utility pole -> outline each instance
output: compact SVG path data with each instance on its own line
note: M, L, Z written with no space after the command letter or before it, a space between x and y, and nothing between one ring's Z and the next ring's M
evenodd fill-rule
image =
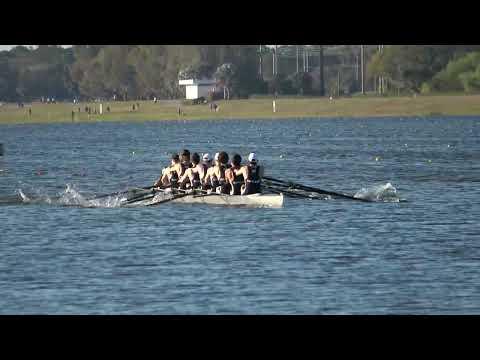
M380 76L380 82L381 94L384 94L386 89L385 88L385 78L382 76ZM383 53L384 49L384 45L380 45L380 53Z
M299 69L299 47L297 44L296 49L296 72L298 75Z
M272 57L272 74L274 78L276 74L276 67L275 69L276 61L276 44L273 50Z
M355 55L355 77L357 85L358 87L359 79L359 56L357 55Z
M320 45L319 57L319 61L320 81L320 96L324 96L325 95L324 78L324 62L323 45Z
M364 96L365 92L365 55L364 46L366 45L361 45L361 92Z
M309 52L307 47L306 52L306 72L309 72Z
M305 48L304 45L302 51L303 49L303 72L306 72L306 57Z
M340 97L340 68L338 69L337 78L337 97Z
M264 80L263 79L263 62L262 49L262 45L259 45L259 73L260 79Z
M275 75L279 74L278 73L278 53L277 55L278 51L278 45L275 45Z
M382 95L383 91L382 86L382 77L380 74L378 77L378 91L379 95ZM381 54L382 52L382 45L378 45L378 53Z

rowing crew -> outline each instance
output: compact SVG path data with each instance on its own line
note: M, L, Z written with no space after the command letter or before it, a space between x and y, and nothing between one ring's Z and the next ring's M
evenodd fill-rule
M201 161L198 153L193 153L191 157L189 150L183 150L181 154L173 154L171 160L171 165L163 169L161 177L155 182L154 186L159 187L185 190L190 189L197 189L209 192L213 191L221 194L240 195L252 194L261 192L261 182L264 172L263 167L258 164L256 153L250 153L248 157L248 164L241 165L242 159L238 153L233 155L230 164L228 154L223 151L215 154L214 164L209 154L204 154Z

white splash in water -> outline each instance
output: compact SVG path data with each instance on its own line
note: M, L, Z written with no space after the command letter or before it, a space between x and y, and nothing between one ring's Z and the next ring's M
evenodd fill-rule
M67 188L65 190L60 196L58 202L60 204L70 206L93 207L100 207L107 208L118 207L122 202L122 198L119 196L112 196L95 199L88 199L83 196L73 185L67 184Z
M74 185L66 184L66 189L54 196L47 195L45 189L37 188L32 189L32 193L28 195L20 188L17 191L23 202L28 203L43 204L67 206L94 207L101 207L106 208L119 207L125 199L123 196L113 196L89 199L82 195L79 190L76 189Z
M18 189L17 191L20 196L21 197L23 202L29 202L30 200L30 198L24 194L25 193L21 190L23 189Z
M354 195L355 197L369 200L373 201L394 202L399 202L400 198L398 197L396 188L389 182L385 184L377 185L367 188L362 188Z
M59 195L58 204L65 205L71 205L88 206L88 201L75 189L73 185L69 184L67 184L65 190L61 193L57 195Z
M36 188L32 189L32 193L26 194L22 188L18 188L17 192L22 199L23 202L28 203L47 203L51 205L52 201L48 195L45 195L45 193L42 189Z

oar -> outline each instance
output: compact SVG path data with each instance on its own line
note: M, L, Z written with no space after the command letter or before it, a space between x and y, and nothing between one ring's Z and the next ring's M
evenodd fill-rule
M355 196L335 192L323 190L318 188L311 187L300 184L285 181L278 179L263 176L263 179L273 182L277 183L290 188L313 192L321 194L339 197L354 200L366 202L372 202L366 199L354 197Z
M297 198L312 198L311 196L303 194L297 193L290 191L287 189L283 189L275 187L269 186L264 186L264 188L269 190L277 194L283 194L288 197Z
M88 201L93 200L95 200L107 197L116 196L124 194L129 192L133 190L129 189L128 190L117 192L106 194L99 195L91 198L87 199ZM154 188L154 186L150 186L146 187L136 188L137 189L146 190L150 190Z
M325 198L316 196L313 196L309 194L295 192L288 189L289 188L285 188L273 187L268 185L264 185L264 188L278 194L283 194L288 197L295 198L309 199L320 200L325 200Z
M152 193L142 194L138 196L129 199L123 204L129 204L137 202L151 199L155 197L157 192L155 189ZM180 195L183 195L185 192L185 195L194 195L191 193L186 193L186 190L179 189L175 189L176 192L180 192L179 196ZM167 201L163 200L157 203L162 203L170 201L170 198L168 198ZM159 189L158 192L164 191L163 190L163 189ZM156 202L155 204L151 204L153 205L157 204ZM174 196L176 195L175 193Z
M161 189L159 190L151 189L153 190L147 193L141 194L126 200L124 204L129 204L140 201L147 200L148 200L155 197L157 192L163 191Z

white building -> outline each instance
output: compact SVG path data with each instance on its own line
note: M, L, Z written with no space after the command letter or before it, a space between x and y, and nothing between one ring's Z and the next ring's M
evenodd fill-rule
M206 98L212 91L215 91L216 85L216 80L202 80L190 79L188 80L180 80L178 85L186 86L186 99L194 100L202 97Z

